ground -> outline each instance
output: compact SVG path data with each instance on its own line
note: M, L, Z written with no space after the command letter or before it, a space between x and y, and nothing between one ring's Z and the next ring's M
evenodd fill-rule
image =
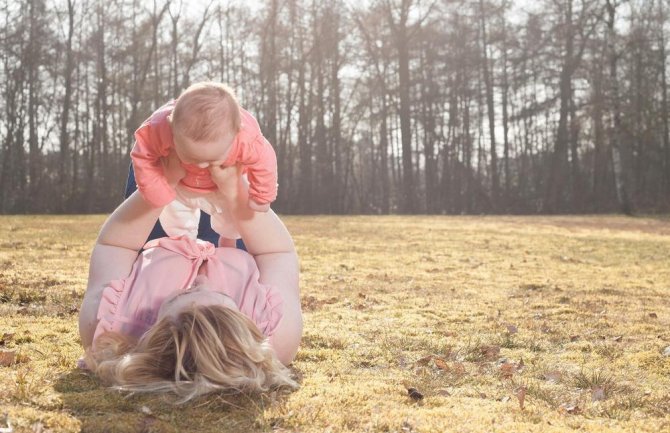
M212 395L175 410L159 396L125 396L106 389L94 378L74 367L81 352L76 315L85 289L89 253L103 216L1 216L0 221L0 351L10 365L0 367L0 429L6 427L4 412L16 432L244 432L249 431L350 432L613 432L670 431L670 356L663 355L670 342L670 219L614 217L285 217L301 256L301 288L305 327L301 349L291 368L301 384L296 392L279 391L260 396Z

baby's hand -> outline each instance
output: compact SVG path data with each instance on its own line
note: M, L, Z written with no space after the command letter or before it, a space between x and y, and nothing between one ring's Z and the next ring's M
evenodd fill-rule
M270 208L270 204L268 203L261 204L251 198L249 198L248 204L249 208L255 211L260 212L267 212Z

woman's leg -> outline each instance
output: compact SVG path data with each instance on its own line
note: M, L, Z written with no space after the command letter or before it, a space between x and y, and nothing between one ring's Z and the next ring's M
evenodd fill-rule
M198 233L197 238L208 241L218 246L219 241L219 236L211 227L210 215L204 212L200 212L200 219L198 227ZM137 188L132 164L130 164L129 173L125 190L125 198L131 195ZM160 223L160 221L157 221L147 240L163 237L167 236Z

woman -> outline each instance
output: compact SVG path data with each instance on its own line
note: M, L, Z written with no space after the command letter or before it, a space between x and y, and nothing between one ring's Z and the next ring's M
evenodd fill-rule
M222 168L217 160L208 168L219 190L214 193L242 237L249 253L233 248L215 248L212 244L183 237L163 238L144 243L162 209L151 207L136 191L118 207L103 225L92 253L87 291L80 312L79 325L82 344L86 351L85 366L118 389L150 392L173 391L182 397L181 402L217 389L234 389L244 391L260 391L279 385L296 386L286 367L296 356L302 333L302 317L299 298L297 256L289 233L274 212L258 213L248 208L248 185L237 167ZM186 174L173 153L163 162L168 182L174 186Z

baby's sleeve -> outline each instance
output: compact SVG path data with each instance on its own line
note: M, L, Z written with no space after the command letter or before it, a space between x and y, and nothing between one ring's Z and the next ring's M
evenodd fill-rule
M276 199L278 186L277 182L278 174L276 154L270 142L264 137L256 120L248 111L241 109L242 121L242 128L227 159L224 163L227 167L236 163L241 163L247 175L249 182L249 196L259 204L267 204L272 202Z
M156 119L152 117L143 123L135 133L135 143L130 153L138 189L146 201L155 207L162 207L174 200L176 196L174 189L170 186L165 176L161 158L169 155L170 145L165 143L166 135L172 134L167 119ZM164 127L169 129L163 132Z
M277 161L275 152L272 146L269 142L263 135L259 135L255 140L246 144L247 152L241 152L247 156L246 161L241 161L246 168L249 184L249 194L252 199L260 204L272 203L277 197L278 180L277 169Z

